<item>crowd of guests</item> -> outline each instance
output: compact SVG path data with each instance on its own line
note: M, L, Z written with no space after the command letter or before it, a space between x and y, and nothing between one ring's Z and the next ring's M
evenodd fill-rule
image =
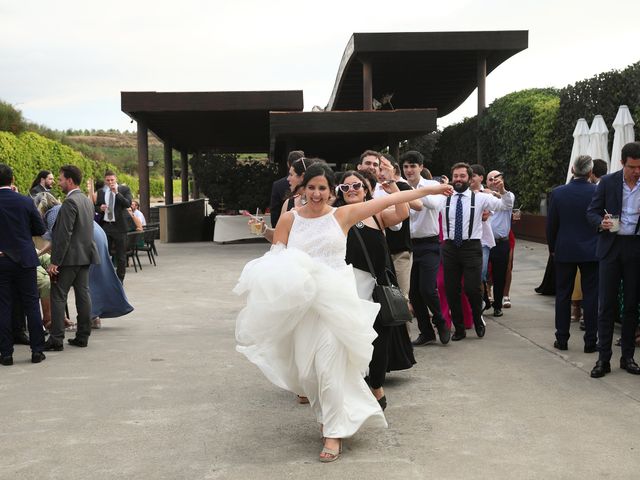
M75 337L68 339L68 344L78 347L87 347L91 329L101 328L101 319L123 316L132 311L123 287L126 269L127 231L142 230L145 220L126 185L118 185L115 173L107 170L103 182L87 181L88 195L81 191L82 173L77 166L65 165L59 170L58 185L64 197L62 203L52 192L54 177L51 171L41 171L34 181L27 196L21 195L15 186L12 169L8 165L0 164L0 306L0 365L13 365L14 344L30 344L33 364L46 359L44 351L63 351L65 332L75 331ZM68 297L71 287L74 291L77 320L75 324L68 319Z
M411 368L415 363L413 347L434 343L438 337L443 344L464 339L471 328L479 338L485 337L486 329L483 312L491 308L495 317L503 316L502 308L510 308L506 279L512 262L511 217L516 197L505 188L502 172L491 171L484 186L485 171L482 166L459 163L451 167L451 179L445 176L433 178L418 151L408 151L397 161L390 155L367 149L361 156L355 170L333 173L322 159L304 157L303 151L293 151L288 156L289 175L273 183L271 203L271 227L262 226L263 235L275 245L289 242L295 231L294 245L322 261L327 254L316 249L334 222L321 220L331 213L343 227L343 209L369 204L369 210L345 230L347 245L338 263L351 265L358 297L372 302L375 285L391 283L402 289L417 321L419 333L412 343L406 324L393 325L384 323L378 315L372 325L375 335L366 368L366 383L382 411L387 407L387 400L384 389L386 374L391 371ZM260 350L264 338L250 338L256 345L246 346L248 336L240 333L249 328L245 317L253 317L251 293L248 304L239 317L237 330L240 351L260 367L271 380L297 394L301 403L311 403L324 431L321 461L332 461L339 457L344 429L333 437L327 434L327 409L333 411L335 406L325 408L315 392L332 386L323 386L324 376L316 371L312 375L320 385L273 379L276 366L263 366L272 352L263 352L256 357L252 349ZM329 187L323 208L308 206L316 198L316 176L322 176ZM310 219L316 220L314 225L328 222L314 238L306 229ZM312 240L300 243L295 225L299 225ZM246 283L243 278L253 276L253 267L242 275L239 285ZM387 202L386 208L380 208L380 202ZM414 196L403 201L403 194ZM338 237L335 241L346 243Z

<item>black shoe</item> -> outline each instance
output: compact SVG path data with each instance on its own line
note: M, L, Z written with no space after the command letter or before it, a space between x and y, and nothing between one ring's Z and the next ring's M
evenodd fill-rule
M555 349L566 351L564 350L568 350L568 346L567 342L562 342L558 340L556 340L553 345Z
M386 396L384 396L377 400L380 406L383 411L386 409L387 405L387 403Z
M42 352L33 352L31 356L31 362L34 363L39 363L46 359L46 357L44 353Z
M591 378L600 378L606 376L604 375L611 372L610 361L598 360L595 365L590 374Z
M9 366L13 365L13 357L11 356L3 356L1 357L0 358L0 365Z
M503 313L501 309L499 308L494 308L493 315L495 317L499 317L503 316Z
M30 345L30 341L28 336L23 332L20 333L13 336L13 343L17 345L17 344L26 345Z
M412 345L417 346L421 346L434 343L435 342L435 338L429 338L422 334L419 334L417 338L412 342Z
M457 331L451 336L451 340L454 341L459 341L465 338L466 338L466 332L462 331L463 332L457 332Z
M637 375L640 375L640 366L635 362L633 358L625 359L624 357L620 359L620 368L627 371L629 373Z
M62 344L56 344L50 341L52 339L50 339L44 343L43 351L63 351L64 349L64 345Z
M480 321L479 323L475 325L475 330L478 337L481 338L485 336L486 330L486 325L484 320L482 316L481 315Z
M439 338L441 343L444 345L448 344L451 338L451 331L447 328L445 324L444 323L439 327L437 327L438 333Z
M74 338L68 339L68 343L71 345L78 347L84 348L87 347L88 343L87 341L83 342L76 337L77 338Z
M597 352L597 345L595 344L589 345L585 344L584 349L584 353L593 353Z

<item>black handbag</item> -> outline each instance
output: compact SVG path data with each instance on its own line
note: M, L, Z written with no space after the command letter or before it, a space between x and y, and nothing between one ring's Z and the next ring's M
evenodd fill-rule
M353 228L354 232L360 243L365 256L370 273L374 278L375 284L372 295L373 301L380 304L380 310L378 316L378 320L382 326L398 326L412 320L412 316L409 310L407 301L399 287L393 284L385 267L385 275L388 286L379 284L366 246L357 228Z

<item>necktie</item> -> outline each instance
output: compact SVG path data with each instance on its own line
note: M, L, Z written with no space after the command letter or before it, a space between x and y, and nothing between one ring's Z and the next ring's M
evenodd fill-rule
M463 239L462 238L463 216L462 198L462 194L457 194L457 198L455 219L454 242L457 247L461 247Z
M111 191L109 191L109 200L107 214L108 212L108 221L115 221L114 214L115 198L115 194Z

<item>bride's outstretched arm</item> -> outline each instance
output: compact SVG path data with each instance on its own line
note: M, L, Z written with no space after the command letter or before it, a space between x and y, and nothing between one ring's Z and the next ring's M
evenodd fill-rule
M400 203L408 202L422 197L426 195L436 195L441 194L449 196L453 193L453 187L449 185L441 184L411 190L394 193L390 195L356 204L345 205L336 211L336 218L345 232L357 222L369 217L381 211L390 206Z

